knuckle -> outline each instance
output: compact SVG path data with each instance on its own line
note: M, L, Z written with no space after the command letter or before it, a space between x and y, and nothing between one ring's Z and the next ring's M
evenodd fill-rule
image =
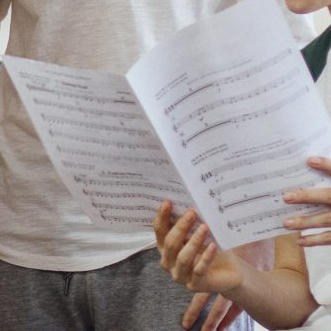
M177 258L176 264L181 268L183 268L187 266L187 260L183 254L181 253L179 253L177 257Z
M164 244L164 249L168 251L173 251L175 247L174 243L171 237L169 236L168 235L165 239Z
M206 321L204 327L205 325L206 330L215 330L213 329L217 326L216 323L217 325L216 321Z
M186 285L186 286L190 291L195 292L196 292L197 289L195 283L191 281L192 282L188 282Z
M202 277L203 275L204 277L204 273L199 269L195 268L193 270L193 275L198 278Z
M193 237L192 235L191 242L194 246L198 246L201 245L204 238L204 235L200 233L195 233Z
M189 225L189 223L185 221L185 220L181 218L177 223L176 225L176 229L180 232L186 231L188 229Z

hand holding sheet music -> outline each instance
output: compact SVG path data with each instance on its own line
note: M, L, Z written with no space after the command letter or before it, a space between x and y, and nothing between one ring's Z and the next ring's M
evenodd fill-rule
M321 207L286 205L282 198L284 192L302 188L327 185L327 178L305 165L309 155L331 155L331 128L328 116L318 96L300 53L297 49L277 5L273 1L247 0L217 15L180 31L172 38L142 57L124 77L105 73L72 69L5 56L4 63L35 125L54 164L70 190L93 221L109 222L111 229L125 231L151 225L151 220L162 200L169 197L174 201L176 214L182 213L185 208L196 205L202 219L207 222L220 247L227 248L285 233L281 220L292 215L316 212Z

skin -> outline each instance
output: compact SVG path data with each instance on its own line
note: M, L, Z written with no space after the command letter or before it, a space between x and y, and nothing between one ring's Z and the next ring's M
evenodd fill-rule
M223 298L233 302L236 306L245 310L257 321L269 329L290 328L300 326L318 306L310 292L304 256L302 248L295 243L297 235L282 236L276 240L275 261L275 266L273 270L268 272L258 270L238 256L233 251L219 252L215 244L211 243L206 248L203 244L208 235L208 227L203 223L188 240L188 236L197 218L193 210L188 210L177 222L174 226L171 226L172 204L167 200L160 209L154 223L158 246L160 252L162 268L171 274L175 282L184 285L190 290L196 292L204 292L221 294Z
M321 188L300 190L293 192L286 193L284 196L284 201L289 204L308 204L327 205L331 205L331 187ZM331 211L308 216L296 217L285 220L283 224L286 229L291 230L298 230L300 231L315 228L331 228ZM307 247L312 246L331 245L331 231L328 230L316 235L301 236L297 241L298 245ZM331 176L331 160L323 157L313 157L308 160L308 165L315 169L323 172Z
M295 13L302 14L313 12L318 10L324 7L329 7L331 5L331 1L327 0L286 0L286 4L289 9Z
M218 326L218 330L222 330L229 326L238 316L242 311L242 309L232 302L223 297L221 294L217 295L215 299L210 293L196 293L193 298L182 319L182 325L185 329L189 329L194 323L202 311L211 300L214 300L213 304L210 309L209 313L200 331L214 331ZM274 240L271 239L266 240L249 244L238 247L232 250L236 255L252 265L257 269L262 270L271 270L274 262Z
M217 297L213 306L201 331L214 331L218 325L220 330L231 324L242 310L238 305L227 300L225 296L219 294ZM263 270L269 270L272 263L273 242L269 241L257 243L244 248L239 248L234 252L239 256L249 262L258 269ZM289 204L311 203L316 204L331 204L331 188L325 189L317 189L303 190L295 192L288 192L284 197L284 201ZM290 230L302 230L312 228L331 227L331 213L328 212L308 217L297 217L284 221L284 227ZM286 4L291 11L299 14L303 14L315 11L327 6L331 13L331 0L286 0ZM186 328L191 327L198 316L209 300L210 294L204 293L196 293L190 305L184 315L182 324ZM331 231L326 231L317 235L294 237L289 240L301 246L331 245ZM331 161L322 157L308 159L308 164L313 168L324 172L331 175ZM276 266L280 265L277 257L282 250L282 241L280 238L276 243ZM307 290L307 278L304 271L302 275L305 285ZM161 255L164 250L163 246L159 245ZM260 256L260 260L256 260L256 256ZM301 263L304 263L304 258L301 258ZM287 266L291 269L291 265ZM275 299L269 298L274 301Z

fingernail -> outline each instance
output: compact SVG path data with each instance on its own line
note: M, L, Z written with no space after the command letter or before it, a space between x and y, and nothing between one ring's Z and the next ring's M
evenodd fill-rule
M185 221L190 222L194 219L195 215L192 211L187 211L184 216Z
M203 233L208 231L208 228L206 224L201 224L198 229L201 233Z
M168 200L167 200L163 202L162 207L161 209L162 213L166 213L168 212L170 208L170 204Z
M182 324L183 328L188 329L190 328L191 323L188 321L183 321Z
M297 194L293 192L288 192L290 193L285 193L284 197L283 198L284 200L288 202L293 201L297 198Z
M286 220L283 222L283 226L286 228L290 228L294 226L295 226L296 222L295 220Z
M319 157L310 157L308 160L310 164L315 165L320 165L322 163L322 159Z

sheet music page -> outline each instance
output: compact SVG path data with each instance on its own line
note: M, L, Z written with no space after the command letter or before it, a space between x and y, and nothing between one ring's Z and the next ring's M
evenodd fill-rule
M171 162L132 93L125 77L95 71L77 70L9 56L4 56L5 66L10 75L51 159L65 184L91 220L101 223L117 232L152 231L152 221L161 202L170 196L174 198L175 210L179 213L193 204Z
M283 192L297 189L330 184L327 179L306 165L306 157L316 155L331 155L331 131L329 118L318 96L309 73L282 16L277 4L273 1L257 0L245 0L221 13L181 31L172 39L159 46L138 61L127 75L132 87L178 169L194 199L204 219L209 225L220 247L227 248L289 232L281 227L282 220L292 215L316 212L321 207L286 205L282 199ZM144 76L144 84L140 83Z

